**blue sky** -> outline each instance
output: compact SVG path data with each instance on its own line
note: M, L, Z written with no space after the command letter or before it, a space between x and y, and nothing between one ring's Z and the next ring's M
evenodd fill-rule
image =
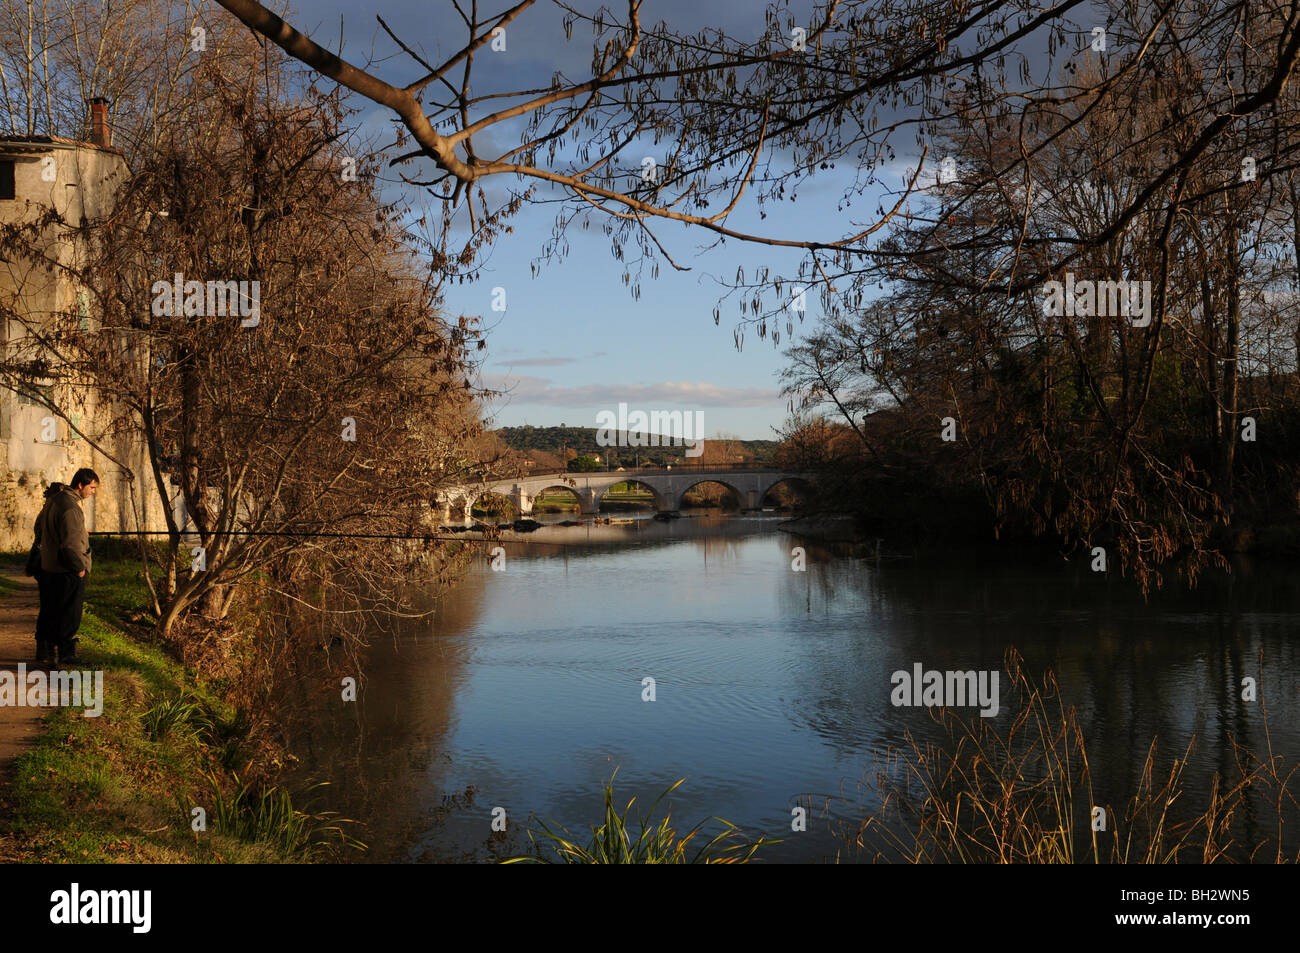
M450 315L481 315L489 332L480 385L506 393L484 408L497 426L564 424L594 427L597 414L626 402L631 409L704 413L705 434L771 439L789 412L778 381L792 337L783 327L779 349L746 328L743 351L736 348L734 332L742 320L735 298L722 302L719 326L712 315L726 289L717 279L767 268L772 276L794 277L800 258L796 252L734 241L718 247L711 233L668 222L654 224L655 235L689 271L679 274L661 259L658 279L643 275L639 301L622 282L624 264L613 257L599 213L592 213L590 230L571 225L565 233L570 251L562 261L548 260L532 271L553 230L557 204L526 205L510 222L514 232L497 238L480 281L446 287L445 306ZM345 0L300 0L289 22L332 51L353 63L398 86L419 78L425 72L380 29L376 16L429 63L439 64L464 46L469 35L451 0L378 0L363 11ZM798 186L798 204L768 205L762 220L746 198L725 224L742 231L783 238L837 239L873 221L877 205L891 206L922 151L913 128L890 139L895 158L877 172L878 182L852 198L852 209L838 210L854 172L847 163ZM551 0L539 0L506 28L506 51L479 50L472 76L472 95L547 87L556 72L572 83L591 78L593 32L579 23L568 41L562 27L563 11ZM731 37L754 40L768 32L765 0L643 0L642 25L666 21L677 31L721 30ZM391 145L396 128L393 113L353 96L362 138ZM474 137L478 154L491 157L519 144L519 129L502 124ZM1052 69L1045 28L1023 45L1034 72L1044 79ZM810 290L803 320L794 322L793 342L815 329L821 314L816 293ZM811 28L812 0L792 0L781 7L792 23ZM524 186L499 176L483 182L491 202ZM514 0L477 0L482 20L510 8ZM930 184L942 154L933 150L918 184ZM434 178L431 162L403 166L413 178ZM492 311L493 288L506 289L506 311ZM403 197L430 201L419 188L398 185ZM1088 47L1091 18L1078 33L1080 51ZM594 12L600 0L571 0L577 8ZM626 12L626 0L607 0L620 19ZM664 155L670 144L662 143L649 155ZM559 197L542 186L540 199ZM459 66L447 78L459 85ZM518 100L501 99L494 109Z
M707 435L723 432L746 438L768 438L785 417L786 400L780 396L777 374L784 362L781 352L752 334L738 352L733 335L735 305L724 305L722 322L715 326L712 313L721 292L712 279L719 274L734 274L738 258L752 267L757 258L753 249L737 248L696 258L697 238L676 227L675 259L691 263L692 271L683 273L661 266L659 279L643 279L641 298L636 301L621 280L622 266L613 259L604 235L575 232L567 259L545 264L536 278L530 277L529 261L549 233L550 217L545 211L538 215L521 214L520 228L497 250L484 282L453 288L446 297L453 310L484 314L490 333L484 383L513 391L494 407L500 425L565 423L593 427L597 411L626 401L632 408L703 411ZM493 286L508 288L507 311L501 315L487 310Z
M511 222L514 232L497 240L480 281L448 287L445 299L449 313L482 316L489 333L481 383L508 392L486 408L498 427L521 424L595 426L596 414L626 401L632 409L702 411L706 434L769 439L788 416L778 379L789 340L783 328L780 349L747 330L743 350L737 350L733 334L740 317L735 298L723 303L720 324L715 326L712 313L726 289L716 279L767 266L774 273L794 274L799 257L787 251L733 241L716 248L713 234L670 223L656 224L655 233L688 272L676 272L662 259L658 279L643 276L640 300L633 299L595 214L590 229L568 228L569 253L564 260L543 263L536 278L530 271L553 228L556 205L526 206ZM290 21L324 45L337 51L341 16L345 58L358 65L375 56L371 70L391 83L409 82L418 74L372 18L378 12L397 35L436 64L463 45L468 34L448 1L381 0L363 16L353 6L327 1L300 4ZM473 75L474 93L544 85L556 69L572 81L590 77L591 33L575 27L572 42L565 42L559 9L542 0L507 29L506 53L480 53ZM835 207L843 184L825 177L801 187L797 205L769 208L766 220L744 204L727 220L730 226L773 236L838 237L853 226ZM666 19L682 30L716 26L753 38L764 32L764 4L758 0L700 3L689 0L646 0L642 22ZM356 99L365 132L391 139L392 113ZM819 312L815 293L809 293L802 323L794 323L795 338L815 327ZM479 142L480 155L508 145L511 130L494 131ZM854 201L855 222L875 208L879 196L869 194ZM506 311L491 311L495 287L506 288ZM497 193L518 183L501 180L487 187ZM485 14L511 5L479 3ZM902 181L902 161L890 183Z

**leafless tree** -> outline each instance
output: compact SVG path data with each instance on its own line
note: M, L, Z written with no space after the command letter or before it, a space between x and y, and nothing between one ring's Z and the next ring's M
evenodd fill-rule
M429 505L441 485L477 480L485 467L471 447L482 433L470 380L476 319L443 320L427 270L419 265L404 225L405 210L380 201L371 168L346 164L337 147L347 115L336 98L303 87L273 52L248 43L240 56L211 57L187 76L191 112L136 163L105 220L60 224L79 230L90 253L70 274L92 296L96 321L88 331L75 314L45 316L28 330L44 356L39 371L88 382L146 443L150 473L136 475L165 508L168 528L161 585L153 590L161 635L183 643L193 608L206 616L205 633L222 620L243 584L252 581L291 602L312 605L349 634L414 610L399 585L424 557L418 538L430 532ZM184 505L173 510L172 487L177 488Z

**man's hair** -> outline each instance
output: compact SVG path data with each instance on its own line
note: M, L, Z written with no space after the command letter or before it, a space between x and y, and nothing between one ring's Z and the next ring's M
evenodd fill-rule
M77 470L71 479L69 485L74 490L94 482L99 482L99 477L91 468L82 468Z

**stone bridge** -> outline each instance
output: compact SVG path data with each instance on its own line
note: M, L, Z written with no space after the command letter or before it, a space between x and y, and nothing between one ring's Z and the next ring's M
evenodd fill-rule
M679 511L685 492L701 482L717 482L737 492L743 509L758 510L768 491L782 481L799 481L810 484L816 480L813 474L774 468L746 466L686 466L670 468L640 468L582 473L554 471L444 490L433 505L441 520L470 519L472 506L484 495L497 494L510 499L520 517L531 514L534 500L547 489L562 488L576 494L582 515L597 515L603 495L615 484L632 482L651 491L657 512Z

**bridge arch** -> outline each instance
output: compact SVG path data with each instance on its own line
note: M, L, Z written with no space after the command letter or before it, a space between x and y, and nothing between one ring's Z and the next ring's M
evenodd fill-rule
M643 488L651 493L654 507L657 512L676 508L670 494L666 493L649 481L635 477L630 477L610 483L596 490L595 504L598 511L601 503L613 487L622 483Z
M502 488L485 487L474 491L466 496L467 511L471 517L475 509L511 520L519 518L520 514L516 502L512 499L508 489ZM484 506L488 503L494 503L496 506Z
M686 494L692 489L697 486L708 483L721 485L734 494L739 504L740 509L745 509L747 504L746 493L740 488L730 481L718 478L721 474L707 474L693 480L686 486L675 493L672 509L679 510L683 507Z
M460 521L468 521L471 517L471 510L477 499L474 495L460 488L441 491L432 502L432 507L436 516L443 520Z
M777 487L783 484L787 484L798 487L805 493L811 492L816 485L807 475L787 474L760 485L761 489L758 495L758 505L762 506L771 492Z
M532 512L538 498L553 490L560 490L574 497L579 508L580 513L584 515L595 515L598 510L598 500L597 491L589 487L569 485L561 480L556 480L539 487L530 487L527 496L527 505L528 513Z
M537 488L530 488L529 493L535 505L536 500L554 491L560 491L573 497L574 503L580 505L581 499L578 490L559 481Z

